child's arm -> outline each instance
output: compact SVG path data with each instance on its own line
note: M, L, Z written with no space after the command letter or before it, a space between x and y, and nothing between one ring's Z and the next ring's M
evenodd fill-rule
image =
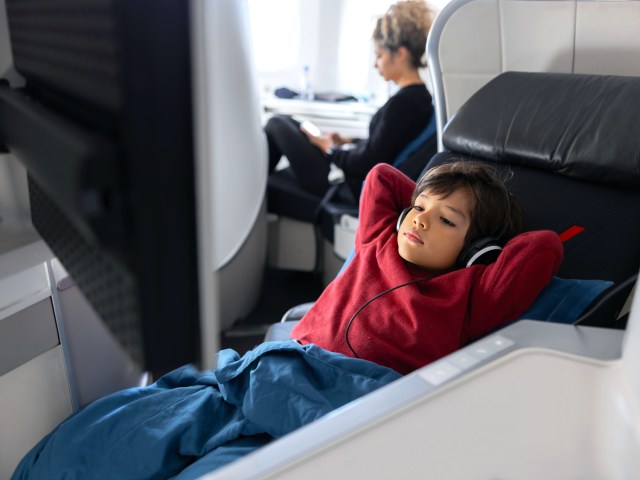
M477 280L473 288L466 335L468 340L472 340L507 322L515 320L528 309L559 268L563 258L563 247L557 233L546 230L522 233L508 242L495 263L489 265Z
M390 227L394 230L400 213L404 208L409 206L415 183L411 179L395 168L387 164L377 164L369 173L366 178L360 201L359 222L355 240L356 248L373 240L384 231Z

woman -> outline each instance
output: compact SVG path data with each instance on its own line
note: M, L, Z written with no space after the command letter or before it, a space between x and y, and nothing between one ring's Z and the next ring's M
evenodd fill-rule
M345 138L336 133L315 135L300 128L300 124L289 117L276 115L270 119L265 128L269 146L270 171L274 170L281 156L285 154L302 188L321 197L329 188L328 175L331 162L344 171L346 181L357 199L365 177L372 167L379 163L392 163L401 151L425 129L433 113L432 99L419 74L419 68L425 66L424 58L427 36L434 17L434 10L423 1L398 1L377 21L373 34L376 58L374 66L385 80L394 82L400 89L376 113L370 122L368 138L362 140ZM340 148L348 144L352 148Z

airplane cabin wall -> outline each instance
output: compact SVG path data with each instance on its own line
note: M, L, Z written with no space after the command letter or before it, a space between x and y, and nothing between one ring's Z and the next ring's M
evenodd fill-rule
M640 63L637 59L637 53L640 48L640 1L591 1L559 0L554 2L518 0L487 0L483 1L459 0L452 3L440 13L447 21L433 28L428 44L428 55L435 73L436 90L441 90L444 102L437 109L439 132L458 109L474 92L500 73L507 71L519 71L640 76Z
M256 54L259 86L262 95L271 95L276 88L286 87L299 92L303 84L303 67L309 65L312 88L320 92L337 92L350 94L381 104L385 102L393 88L386 83L373 68L374 56L371 35L377 16L382 15L393 2L386 0L374 0L366 2L358 0L283 0L269 2L268 8L259 0L249 0L249 8L252 21L252 31ZM278 60L270 61L272 55L278 56ZM275 41L269 37L277 37L281 42ZM269 49L265 45L277 45Z

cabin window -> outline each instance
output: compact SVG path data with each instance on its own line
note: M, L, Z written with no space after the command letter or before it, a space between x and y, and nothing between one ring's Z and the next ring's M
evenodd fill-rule
M376 19L395 2L386 0L248 0L253 49L260 88L263 93L270 93L280 86L298 90L302 87L302 73L305 65L309 66L313 89L317 91L336 91L383 103L393 90L392 86L386 84L373 68L374 56L371 36ZM451 0L432 0L431 4L439 11Z
M249 0L248 4L253 46L257 72L264 73L291 70L297 63L299 55L301 35L301 0Z

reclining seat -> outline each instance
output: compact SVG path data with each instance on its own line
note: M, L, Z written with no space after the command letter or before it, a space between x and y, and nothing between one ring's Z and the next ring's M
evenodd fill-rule
M637 220L640 209L640 115L635 107L640 99L640 78L597 75L508 72L500 75L479 90L457 112L446 126L442 138L444 146L449 152L496 165L512 177L507 186L523 206L524 230L549 229L559 233L565 247L565 258L557 275L564 278L609 280L618 286L636 274L640 265L640 225ZM589 320L594 324L610 323L631 289L630 283L608 307ZM452 155L446 151L438 154L429 162L427 169L446 161Z
M624 287L591 315L586 324L612 326L628 295L640 265L640 225L637 220L640 209L640 115L635 107L640 101L640 77L511 72L498 76L479 90L458 110L444 130L443 143L447 150L436 154L425 169L451 160L453 155L492 164L511 176L507 186L522 204L525 230L551 229L560 235L565 247L565 259L557 275L564 279L605 280ZM561 296L553 309L555 316L524 318L570 322L583 311L572 312L572 318L559 306L570 307L574 300L584 300L580 289L573 291L577 297ZM274 326L267 339L283 338L292 327L292 323ZM311 304L289 311L283 321L299 319ZM597 297L590 305L600 304ZM608 289L601 297L616 289Z

